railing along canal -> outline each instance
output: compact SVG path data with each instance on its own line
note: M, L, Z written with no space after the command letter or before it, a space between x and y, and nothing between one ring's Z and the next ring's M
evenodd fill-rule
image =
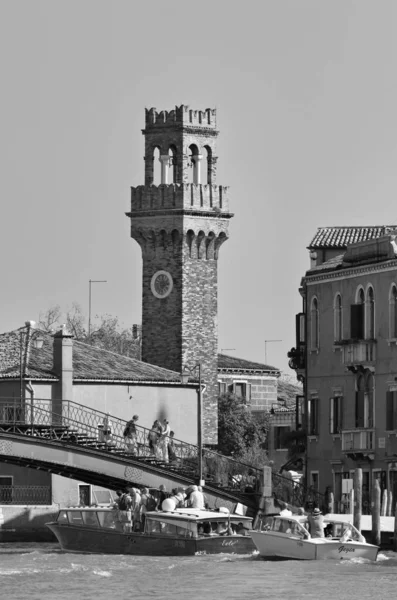
M52 500L51 497L51 486L6 486L0 485L0 505L51 505Z

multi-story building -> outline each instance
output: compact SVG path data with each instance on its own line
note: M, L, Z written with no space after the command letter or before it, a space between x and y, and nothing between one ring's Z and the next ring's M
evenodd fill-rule
M351 478L356 467L363 468L363 493L369 496L375 479L379 480L381 488L392 490L395 499L397 492L397 246L392 227L346 227L320 228L309 246L311 267L303 277L300 292L303 299L303 310L297 317L297 343L290 353L290 365L304 384L305 408L305 425L307 437L307 479L309 484L323 492L328 485L333 489L336 502L342 502L342 480Z

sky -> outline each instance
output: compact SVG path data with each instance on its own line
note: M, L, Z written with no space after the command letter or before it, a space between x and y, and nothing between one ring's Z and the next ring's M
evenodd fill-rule
M310 264L307 246L320 226L397 224L397 158L396 130L397 84L397 3L393 0L283 0L205 0L189 3L178 0L0 0L0 158L1 162L0 195L2 214L0 225L1 290L0 333L17 328L57 303L66 311L76 301L88 317L89 280L107 280L105 284L92 284L92 315L111 314L126 326L141 322L141 250L129 233L130 188L144 183L144 108L151 107L166 111L185 103L194 109L216 108L220 133L218 145L218 184L230 186L230 208L235 215L230 224L230 238L221 248L219 262L219 349L230 355L273 365L292 376L286 354L295 343L295 314L301 310L300 281Z

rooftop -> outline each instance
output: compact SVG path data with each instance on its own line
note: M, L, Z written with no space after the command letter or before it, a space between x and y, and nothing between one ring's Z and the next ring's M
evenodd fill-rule
M180 382L180 374L172 371L86 344L73 339L73 380L117 381L126 381L159 383ZM31 328L23 328L0 335L0 379L13 379L20 376L21 350L22 354L23 375L28 378L46 380L57 380L59 375L54 371L53 358L53 352L54 338L52 334ZM41 348L34 347L33 340L39 336L44 341Z
M250 374L270 374L278 376L280 375L280 370L273 366L268 365L222 354L218 354L218 372L223 373L237 372Z
M350 244L380 237L397 229L397 225L381 225L379 226L356 226L350 227L344 226L322 227L318 228L316 233L309 245L307 249L336 248L345 249Z

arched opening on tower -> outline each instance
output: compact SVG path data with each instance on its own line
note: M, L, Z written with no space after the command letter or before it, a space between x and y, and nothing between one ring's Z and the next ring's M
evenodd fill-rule
M169 157L168 164L168 183L172 184L177 182L177 150L175 146L171 145L169 148L168 153Z
M161 167L160 150L159 146L154 148L153 157L153 185L160 185L161 183Z
M189 157L189 164L188 183L192 183L197 184L201 183L201 166L202 156L199 152L199 150L196 144L191 144L189 147L190 154Z

